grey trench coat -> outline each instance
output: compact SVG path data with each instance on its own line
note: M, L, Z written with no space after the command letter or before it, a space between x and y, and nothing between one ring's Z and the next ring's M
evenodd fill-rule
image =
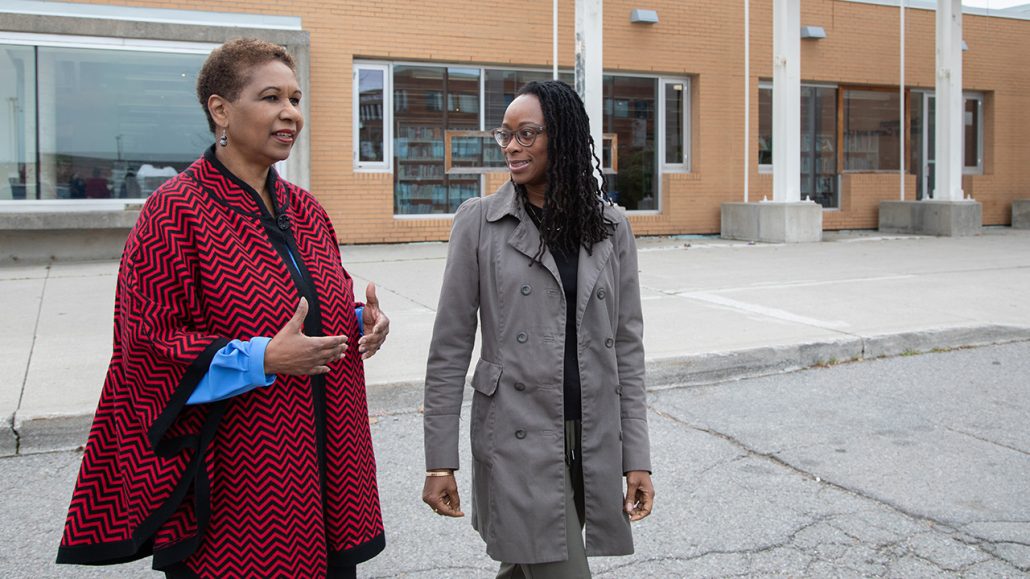
M622 555L634 552L630 524L623 510L623 474L631 470L651 470L645 397L642 322L635 241L628 223L617 208L605 207L606 216L616 224L610 237L592 247L592 255L580 248L577 304L567 304L554 258L546 251L541 264L528 265L538 249L540 236L509 181L490 197L468 199L455 215L427 368L424 407L424 438L427 469L458 468L459 414L479 316L482 326L482 349L472 378L473 396L470 426L472 453L472 523L487 544L487 553L496 560L512 563L541 563L567 559L565 512L564 452L563 369L567 307L576 307L579 362L582 391L582 457L585 493L586 550L588 555Z

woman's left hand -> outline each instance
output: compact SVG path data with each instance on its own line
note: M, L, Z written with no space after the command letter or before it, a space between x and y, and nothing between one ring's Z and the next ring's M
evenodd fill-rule
M624 509L629 516L631 521L638 521L648 516L652 512L655 493L649 471L628 471L626 475L627 488Z
M365 305L363 311L363 324L366 332L358 341L358 350L364 360L374 355L381 347L389 332L390 320L380 308L376 293L376 285L371 281L367 287Z

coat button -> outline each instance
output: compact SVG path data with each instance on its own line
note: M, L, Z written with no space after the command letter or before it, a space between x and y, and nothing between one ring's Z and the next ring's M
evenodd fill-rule
M597 290L596 295L599 300L604 300L606 297L607 293L605 289L601 288Z
M514 386L515 390L520 391L520 392L524 391L526 387L524 383L518 382L516 382Z
M529 284L525 284L523 285L522 285L520 290L522 295L527 296L531 294L532 290L531 286Z
M524 332L521 332L517 335L516 339L518 343L526 343L528 339L528 335Z
M610 348L612 348L614 344L614 340L610 337L605 339L605 347Z
M526 436L526 431L521 429L515 431L515 437L520 440L525 438ZM621 438L621 432L620 434L620 440Z
M621 386L619 386L615 388L615 391L618 396L622 396L623 390Z

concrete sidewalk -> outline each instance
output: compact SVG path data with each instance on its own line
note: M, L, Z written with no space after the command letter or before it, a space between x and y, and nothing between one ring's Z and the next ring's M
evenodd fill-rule
M639 242L649 386L710 382L857 359L1030 339L1030 231L998 227L971 238L885 237L872 232L826 233L822 243L790 245L748 244L707 237L641 238ZM117 262L0 267L0 323L6 332L0 337L0 390L0 455L72 448L84 442L111 350L112 309ZM383 350L366 364L371 412L385 402L417 405L446 254L446 243L343 247L343 260L361 296L367 281L376 281L382 306L392 320L392 333Z

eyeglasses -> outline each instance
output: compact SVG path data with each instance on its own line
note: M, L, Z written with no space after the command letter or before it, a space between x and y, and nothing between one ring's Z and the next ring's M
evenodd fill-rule
M520 127L517 131L513 131L503 128L497 128L491 131L492 135L500 147L507 147L514 138L518 143L524 147L529 147L533 145L538 135L545 132L545 127L537 125L528 125Z

